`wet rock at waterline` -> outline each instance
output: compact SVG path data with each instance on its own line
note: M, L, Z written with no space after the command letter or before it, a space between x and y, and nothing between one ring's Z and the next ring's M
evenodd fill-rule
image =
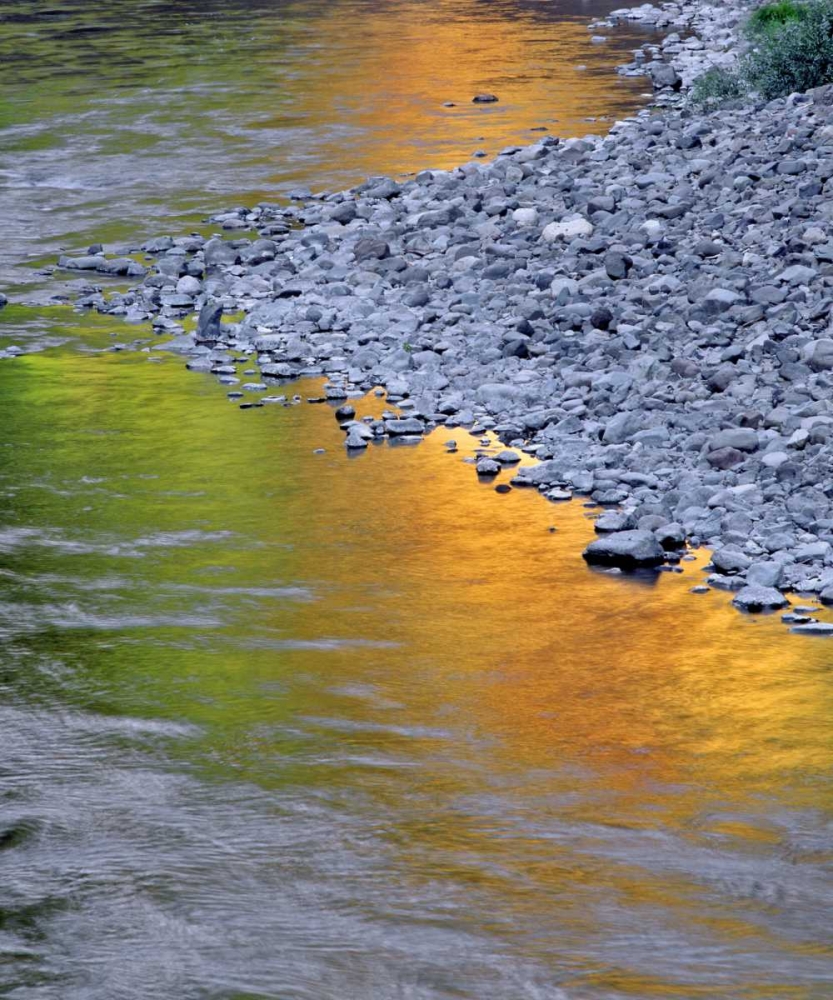
M833 636L833 623L812 621L814 622L801 623L792 625L790 631L797 634L804 635L811 635L828 637Z
M734 596L732 603L743 611L753 612L770 611L779 609L788 606L789 602L777 589L756 585L751 585L743 588Z
M666 554L662 547L651 532L636 530L626 530L612 533L590 543L583 553L583 557L589 564L618 566L624 568L656 567L665 561Z
M222 339L221 319L223 314L223 307L221 303L209 301L200 309L195 336L195 341L205 343L216 343Z

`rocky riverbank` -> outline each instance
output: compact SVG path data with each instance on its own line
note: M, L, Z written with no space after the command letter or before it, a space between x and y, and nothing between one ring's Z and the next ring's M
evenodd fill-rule
M621 566L652 566L681 559L686 543L714 548L710 585L732 590L738 606L750 610L784 607L784 591L813 594L833 603L833 333L830 326L833 301L833 87L767 104L700 114L685 105L685 86L706 64L730 60L739 12L692 3L641 9L640 17L673 32L630 69L650 72L664 104L614 126L609 135L562 141L552 138L447 172L425 171L404 182L378 177L350 191L314 197L300 191L294 205L238 208L214 218L226 236L157 239L145 245L145 265L127 257L106 263L99 253L60 262L67 267L141 277L135 291L108 298L93 288L81 303L139 321L151 316L157 331L177 334L170 347L189 355L189 367L215 373L246 406L262 404L271 386L300 375L324 373L334 401L382 385L400 412L383 421L354 422L349 407L341 411L348 449L361 449L382 436L418 437L439 425L495 434L505 445L532 453L540 464L511 473L515 455L483 455L476 474L537 489L554 501L577 495L612 509L596 522L600 538L585 554L587 560ZM196 333L180 333L183 316L200 309ZM820 627L798 615L791 622L797 629ZM222 323L222 312L244 314L240 322ZM255 374L241 383L241 359Z

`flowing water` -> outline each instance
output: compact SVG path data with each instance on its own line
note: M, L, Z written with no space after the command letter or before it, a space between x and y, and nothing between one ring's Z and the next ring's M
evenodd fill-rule
M590 46L577 14L546 3L238 4L5 3L0 11L3 198L9 280L19 280L17 302L0 314L6 340L42 350L0 363L0 995L18 1000L263 1000L625 1000L629 998L824 1000L833 996L833 738L833 645L787 634L777 617L740 617L721 593L691 596L706 555L676 573L630 579L587 570L579 554L593 526L581 504L548 505L531 490L498 495L464 463L478 442L459 432L460 454L445 454L442 431L417 448L381 446L349 461L330 407L305 404L240 412L211 377L189 373L143 329L45 304L55 287L18 265L109 232L120 240L141 229L177 231L206 208L275 193L285 184L343 184L361 174L463 159L479 134L493 150L545 119L622 113L639 95L609 75L612 47ZM498 111L477 118L465 99L480 88L509 95ZM113 340L147 340L146 351L113 352ZM381 412L382 398L357 401L361 413ZM319 383L289 389L316 396Z

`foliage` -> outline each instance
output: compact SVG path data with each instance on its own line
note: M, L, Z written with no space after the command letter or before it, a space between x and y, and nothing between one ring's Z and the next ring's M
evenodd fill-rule
M786 23L803 19L807 9L806 3L798 3L793 0L780 0L780 2L771 3L757 8L750 16L745 29L748 36L752 38L771 32L776 32Z
M694 104L703 108L714 107L743 96L746 90L744 83L738 73L717 67L712 67L694 81L691 92L691 99Z
M753 48L742 62L741 72L749 86L765 99L769 100L796 92L802 92L833 81L833 0L812 0L802 5L803 13L778 24L774 22L772 28L757 36Z
M807 0L803 2L782 0L758 8L750 17L744 30L752 46L735 72L715 67L705 73L694 82L691 95L692 102L702 107L714 107L739 98L751 90L768 100L807 90L833 82L833 0Z

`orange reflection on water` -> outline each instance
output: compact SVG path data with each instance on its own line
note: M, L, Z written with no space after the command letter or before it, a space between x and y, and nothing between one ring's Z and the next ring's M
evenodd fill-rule
M638 44L635 33L619 28L608 45L592 45L583 12L564 12L549 4L483 3L472 0L426 4L414 1L387 5L381 17L359 17L345 25L345 10L338 5L315 22L316 43L332 54L326 65L312 64L298 90L301 112L311 122L337 122L330 136L322 136L319 155L334 169L355 175L408 172L426 168L452 168L481 147L492 155L507 145L536 139L533 129L543 126L560 136L607 130L605 124L589 124L587 118L610 120L632 112L641 104L645 81L615 77L612 66L628 57L626 46ZM499 104L472 105L472 96L484 92L498 94ZM284 116L260 119L257 128L280 128Z
M226 788L255 786L271 797L268 827L293 830L292 805L329 810L321 843L311 842L302 866L287 866L280 852L257 855L258 880L271 891L265 914L296 892L312 906L307 877L324 842L341 844L343 907L402 941L431 925L484 949L463 974L453 947L431 959L460 973L481 995L544 996L555 981L572 997L816 999L833 964L827 920L831 824L833 645L789 634L778 617L742 617L723 593L689 594L702 577L703 553L681 573L632 578L589 571L580 557L593 526L580 502L551 506L530 490L499 496L464 461L477 443L462 430L441 430L417 448L380 445L350 460L329 407L271 407L240 413L207 377L183 373L180 359L41 357L20 358L2 394L7 440L2 471L51 488L22 487L9 502L11 522L65 530L81 541L137 538L164 532L232 533L173 548L145 547L140 558L96 553L61 556L61 573L83 579L119 574L129 581L115 611L214 614L220 625L58 633L60 656L77 658L77 694L109 714L169 717L201 727L197 736L179 741L171 753L224 796ZM55 549L46 546L6 561L25 574L54 573ZM354 945L358 970L388 968L376 949ZM514 994L496 969L528 977ZM52 633L32 637L31 648L52 651ZM268 595L286 585L301 589L302 599ZM446 454L442 442L452 436L461 443L458 455ZM357 406L378 413L384 402L372 396ZM282 946L266 935L265 954ZM290 388L318 395L318 384ZM102 481L79 487L81 475Z

